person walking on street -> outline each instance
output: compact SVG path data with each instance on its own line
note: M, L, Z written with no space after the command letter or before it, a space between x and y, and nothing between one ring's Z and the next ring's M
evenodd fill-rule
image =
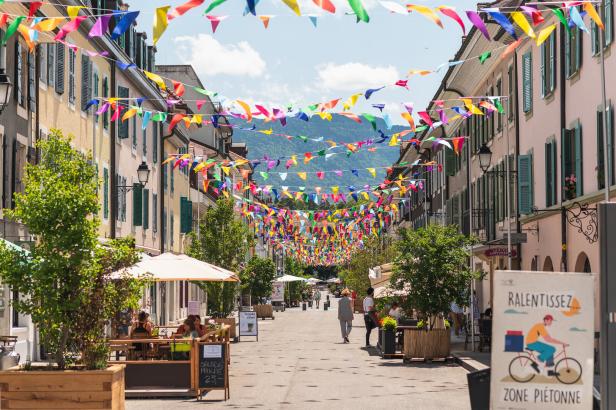
M319 309L321 297L321 292L318 288L315 293L316 293L314 298L315 302L316 308Z
M350 292L348 289L344 289L341 294L342 297L338 301L338 318L340 322L341 332L343 340L343 343L349 343L348 337L352 328L353 313L352 304L352 300L349 298Z
M364 299L363 304L364 315L364 319L366 330L366 347L370 347L370 336L372 329L378 327L378 321L376 315L375 307L373 298L374 290L371 286L367 290L367 295Z

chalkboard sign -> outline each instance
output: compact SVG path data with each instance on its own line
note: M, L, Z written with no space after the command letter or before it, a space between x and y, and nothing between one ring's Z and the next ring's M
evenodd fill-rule
M227 379L226 375L227 371L226 346L225 344L204 344L199 346L199 371L198 376L200 389L225 388L227 387Z

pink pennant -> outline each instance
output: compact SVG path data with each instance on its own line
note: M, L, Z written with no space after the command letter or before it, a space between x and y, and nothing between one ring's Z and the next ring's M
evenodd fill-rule
M55 37L54 40L61 40L65 38L67 34L77 30L82 22L88 17L86 16L77 16L75 19L70 21L63 26Z
M358 115L348 112L340 112L339 115L346 117L358 123L360 123L362 122Z
M208 100L196 100L196 102L197 110L200 111L202 107L207 101Z
M422 112L418 112L418 114L425 123L431 128L433 127L433 123L431 118L429 114L427 112L423 111Z
M206 15L206 18L210 21L213 33L215 33L218 26L222 21L228 17L229 16L222 16Z
M169 21L173 19L182 15L191 9L199 6L206 0L190 0L185 3L177 7L173 10L166 16Z
M436 8L444 15L452 19L458 23L462 29L463 30L463 34L466 35L466 31L464 22L462 20L455 10L455 9L452 8L447 6L440 6Z
M108 111L110 104L107 102L106 102L97 110L96 115L101 115Z
M395 85L398 86L405 88L408 90L408 84L407 86L408 80L399 80L397 81L396 81Z
M448 119L447 117L444 109L438 109L437 111L439 114L439 118L441 122L445 125L449 124L448 123Z

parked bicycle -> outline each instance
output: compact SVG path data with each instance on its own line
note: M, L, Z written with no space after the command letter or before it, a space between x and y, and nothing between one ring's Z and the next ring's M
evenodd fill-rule
M516 381L522 383L527 383L534 379L536 375L540 373L539 368L540 361L537 359L535 351L526 348L524 352L519 352L515 358L513 358L509 365L509 375ZM554 356L556 362L554 368L554 376L547 377L554 377L563 384L574 384L582 377L582 367L579 361L567 355L565 345L563 345L562 350Z

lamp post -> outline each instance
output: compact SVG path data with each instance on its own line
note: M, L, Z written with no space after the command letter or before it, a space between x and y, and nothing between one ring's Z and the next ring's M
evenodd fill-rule
M140 186L143 187L148 183L149 177L151 171L146 163L144 161L138 166L137 171L137 176ZM118 196L121 192L125 193L131 191L134 187L134 185L124 185L122 186L117 186L117 192Z
M12 84L7 74L5 73L4 69L0 69L0 114L1 114L10 101L11 92Z

